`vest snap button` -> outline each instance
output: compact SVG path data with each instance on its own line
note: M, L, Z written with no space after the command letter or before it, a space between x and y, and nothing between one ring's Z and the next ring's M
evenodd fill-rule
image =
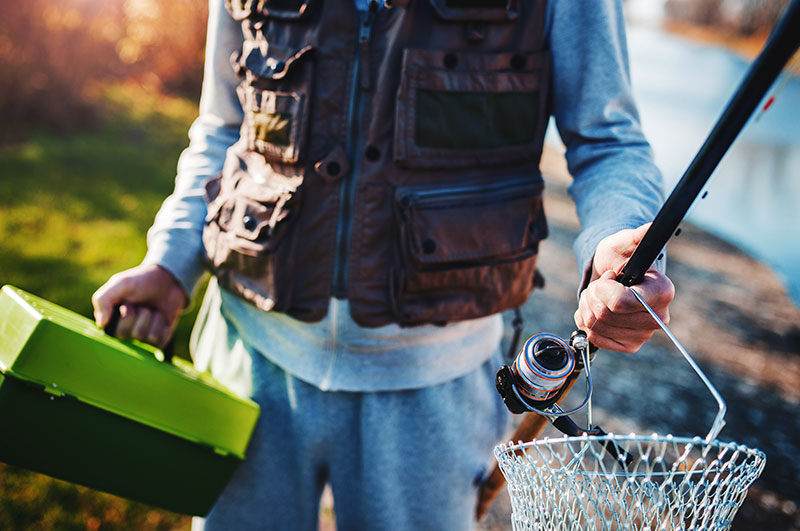
M341 170L341 167L339 163L335 161L332 161L327 164L325 168L327 173L332 176L335 176L339 174Z
M443 63L446 68L451 69L455 68L458 64L458 58L456 54L451 53L447 53L443 59Z
M521 70L525 68L527 62L527 58L521 54L514 54L511 58L510 62L512 69L517 70Z
M424 254L431 254L435 252L437 246L436 245L435 241L434 241L430 239L427 239L422 242L422 249Z
M365 156L367 160L372 161L377 161L380 157L380 150L373 145L368 145L365 151Z

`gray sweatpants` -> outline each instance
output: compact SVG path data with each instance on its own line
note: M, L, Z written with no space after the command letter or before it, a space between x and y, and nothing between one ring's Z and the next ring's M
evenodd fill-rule
M250 382L230 382L231 386L248 391L261 408L261 414L247 452L247 456L205 521L206 531L250 529L281 530L311 530L317 527L320 496L326 482L333 493L338 530L464 530L473 528L477 488L492 461L491 448L504 437L510 417L494 387L494 376L500 362L498 355L473 372L443 384L415 390L364 393L321 390L289 375L261 354L246 346L227 322L206 323L219 334L225 325L226 342L217 335L213 348L228 348L229 361L238 368L228 366L226 371L250 378ZM225 372L217 360L227 356L215 352L216 373Z

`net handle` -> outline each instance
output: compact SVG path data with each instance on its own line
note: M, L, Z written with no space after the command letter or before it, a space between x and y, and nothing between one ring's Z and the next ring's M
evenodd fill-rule
M680 343L676 337L648 304L635 288L630 288L634 296L656 322L680 352L711 393L718 404L718 412L708 434L705 439L705 443L710 443L717 438L725 424L724 417L727 409L726 404L721 395L692 357L688 352Z

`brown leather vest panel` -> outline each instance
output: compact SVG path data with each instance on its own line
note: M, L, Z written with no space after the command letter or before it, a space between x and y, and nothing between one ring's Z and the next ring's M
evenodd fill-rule
M221 179L208 184L209 210L204 238L210 263L221 284L266 311L280 311L310 322L324 317L331 295L348 297L353 318L362 326L378 326L393 322L408 325L475 318L522 305L533 288L537 244L548 233L541 202L542 183L538 167L548 115L549 56L543 45L544 0L415 0L369 14L369 26L362 26L352 0L233 0L228 8L241 21L246 43L231 62L243 81L238 90L245 114L239 142L229 151Z

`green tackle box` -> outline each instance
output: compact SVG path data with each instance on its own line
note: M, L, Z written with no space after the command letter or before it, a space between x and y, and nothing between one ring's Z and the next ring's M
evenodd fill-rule
M208 375L195 371L190 363L177 359L165 364L160 350L138 342L119 340L103 333L91 320L11 286L4 286L0 292L0 461L180 513L205 516L243 457L260 410L254 402L234 395Z

